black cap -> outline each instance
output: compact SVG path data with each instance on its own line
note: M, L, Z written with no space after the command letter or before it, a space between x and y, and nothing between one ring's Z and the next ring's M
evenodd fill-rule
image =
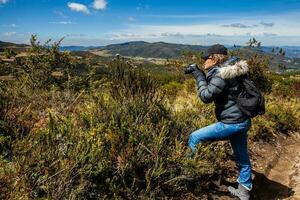
M227 49L225 46L219 44L215 44L215 45L210 46L207 51L202 57L202 59L206 60L210 56L213 54L217 54L226 55L228 54Z

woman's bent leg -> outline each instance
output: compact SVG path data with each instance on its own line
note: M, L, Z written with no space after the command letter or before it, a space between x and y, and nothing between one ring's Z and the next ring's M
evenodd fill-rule
M194 154L196 151L196 146L200 143L202 143L210 140L212 135L213 135L215 128L217 124L218 123L215 123L197 130L191 133L190 135L188 144L191 149L193 152Z
M190 135L188 144L192 151L195 153L197 144L199 144L208 141L216 141L229 139L232 136L240 132L242 128L238 126L235 124L225 124L222 122L218 122L211 125L204 127L193 132Z

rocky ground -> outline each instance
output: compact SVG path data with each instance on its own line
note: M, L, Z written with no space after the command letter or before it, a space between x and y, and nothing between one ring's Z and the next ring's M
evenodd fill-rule
M289 136L285 135L280 136L270 143L262 142L251 143L249 144L253 167L253 179L254 177L253 185L254 187L251 193L251 200L300 200L300 133L291 133ZM227 186L235 182L236 177L227 178L213 184L220 190L215 194L208 194L205 199L222 200L232 200L238 198L231 197L227 190ZM234 169L233 174L237 175L237 169ZM230 165L234 168L234 162Z
M295 134L293 137L289 138L285 141L281 147L281 152L277 156L273 164L265 175L271 183L266 185L265 186L265 190L257 190L257 196L262 198L258 199L275 199L296 200L300 200L300 138L299 134ZM263 185L260 186L263 188Z

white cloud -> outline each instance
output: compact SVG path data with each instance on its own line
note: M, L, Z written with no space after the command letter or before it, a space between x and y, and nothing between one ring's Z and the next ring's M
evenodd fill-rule
M158 37L158 35L153 33L149 34L148 35L148 36L153 37Z
M54 10L56 11L53 11L54 14L60 17L65 19L70 18L62 12L60 11Z
M94 9L98 10L102 10L106 9L107 5L107 1L105 0L94 0L93 7Z
M202 22L196 24L193 22L189 24L176 23L166 25L164 24L142 24L138 23L134 24L127 24L127 27L114 32L107 36L112 40L128 40L132 41L136 40L155 41L164 41L169 42L194 44L198 43L205 44L219 43L230 44L244 44L248 41L250 37L255 37L265 45L300 45L300 23L299 21L300 13L285 13L277 16L251 16L227 17L223 19L217 19L209 21L205 20ZM166 16L174 18L180 17L187 18L202 17L200 16L194 16Z
M86 14L90 14L90 12L86 5L78 3L73 2L69 2L68 5L68 6L72 11L81 12Z
M271 37L279 36L277 34L271 33L264 33L264 36Z
M10 0L0 0L0 4L4 4L8 2Z
M150 5L141 3L139 3L137 7L136 5L136 10L138 11L145 10L150 8Z
M81 38L89 36L85 34L80 34L74 33L72 34L67 34L66 36L70 38Z
M276 24L272 22L271 23L263 22L262 22L260 24L266 27L272 27Z
M73 22L69 21L61 21L57 22L48 22L51 24L57 24L64 25L75 24Z
M141 35L132 33L124 32L125 33L112 34L108 34L110 40L117 40L124 39L122 40L131 39L135 38L133 39L141 38Z
M14 30L13 32L7 32L3 33L3 35L9 37L13 36L17 34Z
M133 21L137 20L133 17L128 17L128 20L133 22Z
M222 25L223 27L238 28L250 28L255 27L250 25L251 26L247 25L246 25L242 23L234 23L230 24Z
M152 18L170 19L192 19L211 18L212 16L213 15L206 14L202 14L198 15L200 14L192 15L165 15L159 14L161 15L157 14L153 15L154 14L148 15L150 14L142 14L144 15L140 15L138 16ZM224 19L224 16L223 17Z
M6 24L2 25L3 27L16 28L17 26L17 25L13 23L14 24Z
M164 37L172 37L183 38L186 36L184 34L178 33L174 33L164 32L166 33L161 33L161 36Z
M126 28L119 31L119 33L129 32L130 33L135 33L144 36L148 36L152 34L160 35L165 37L170 36L184 37L196 35L205 35L210 34L226 36L248 36L250 31L252 36L265 36L269 34L273 35L275 34L278 36L291 37L295 36L300 37L300 23L296 21L292 21L288 19L279 19L275 22L269 23L258 23L258 19L249 19L247 20L241 20L240 22L224 21L216 21L207 23L191 24L183 24L165 25L157 24L151 25L131 24ZM173 34L166 34L171 33Z

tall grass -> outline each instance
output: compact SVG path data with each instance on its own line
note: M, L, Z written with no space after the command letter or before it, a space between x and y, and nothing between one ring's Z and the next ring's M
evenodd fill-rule
M158 76L135 66L128 60L118 57L110 62L98 73L90 66L66 53L57 51L57 44L43 49L34 37L32 54L12 64L18 69L17 80L12 82L1 82L0 117L0 199L144 199L202 197L208 190L208 182L215 180L226 171L226 163L230 156L228 143L200 144L195 159L189 160L186 156L189 150L187 146L188 136L192 131L215 122L213 105L205 105L197 98L194 80L189 78L170 81L170 75L166 76L166 81L162 81L164 76ZM266 85L273 83L272 89L267 96L267 114L255 119L250 133L251 139L267 141L280 133L288 134L299 129L299 100L297 92L280 96L282 80L275 75L267 76L263 68L258 80L266 80ZM253 59L248 62L261 70L260 61ZM62 72L62 77L48 77L57 71ZM86 71L78 70L82 66ZM293 84L298 84L295 78Z
M191 161L186 158L187 149L186 142L190 130L194 128L192 124L183 122L178 113L174 114L166 102L166 94L160 87L155 77L141 69L137 69L124 60L117 58L109 64L107 73L97 79L93 78L89 88L76 91L72 88L62 88L51 81L33 79L27 82L21 81L8 84L7 88L10 94L5 98L1 98L2 105L9 104L10 108L3 113L1 121L13 122L9 115L13 115L19 120L2 128L8 133L2 135L8 140L2 143L0 148L6 148L4 143L9 146L8 156L2 154L1 167L1 197L8 199L24 199L47 198L60 199L64 198L75 199L122 199L151 198L179 196L193 192L193 187L190 183L191 179L199 183L198 194L201 195L201 175L213 175L222 159L224 148L220 146L203 146L203 153ZM16 129L15 133L8 131L28 121L29 128L27 134L20 134L20 130ZM28 75L35 77L44 76L31 71L20 75L20 80ZM36 59L40 66L47 61L37 55ZM76 77L71 76L61 84L66 84ZM15 103L10 100L16 98ZM12 134L16 135L10 139Z

